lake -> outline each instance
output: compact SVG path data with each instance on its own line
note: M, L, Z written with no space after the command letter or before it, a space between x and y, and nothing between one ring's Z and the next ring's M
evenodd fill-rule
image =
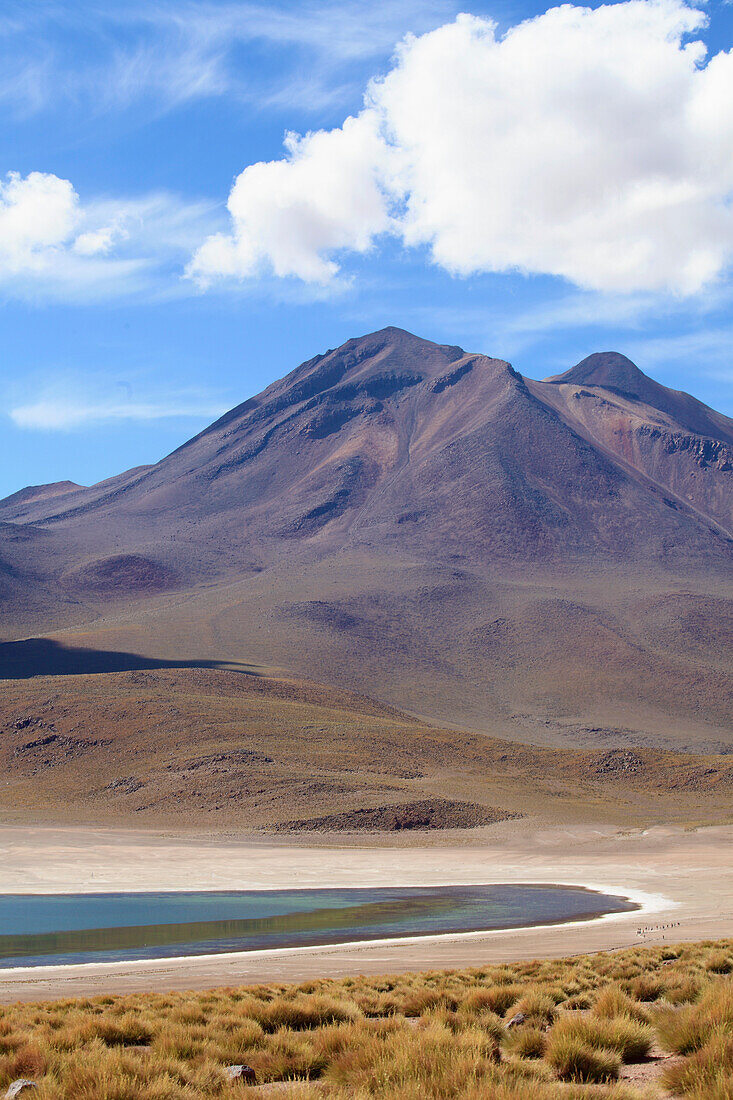
M605 914L631 911L639 907L628 899L571 886L490 884L467 886L348 888L257 891L128 893L57 895L0 895L0 968L82 962L133 960L312 945L455 932L491 930L590 919Z

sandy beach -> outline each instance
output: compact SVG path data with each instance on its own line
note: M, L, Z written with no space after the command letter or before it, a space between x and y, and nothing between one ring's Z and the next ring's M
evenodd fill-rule
M3 827L0 831L0 893L64 893L163 890L259 889L396 885L439 885L502 882L563 883L629 896L643 905L643 911L579 923L516 930L423 937L415 939L228 954L171 960L29 968L0 972L0 1002L113 992L195 988L266 981L463 966L542 956L562 956L660 941L675 942L733 936L733 826L686 830L669 827L627 832L587 826L541 829L511 823L466 838L440 837L433 845L416 836L397 846L376 838L342 845L289 845L254 836L216 836L95 829Z

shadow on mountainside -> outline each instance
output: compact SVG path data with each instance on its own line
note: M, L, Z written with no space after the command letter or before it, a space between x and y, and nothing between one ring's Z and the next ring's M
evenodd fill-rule
M41 638L32 638L18 641L0 643L0 679L22 679L40 676L57 676L175 668L225 669L251 675L258 675L257 671L250 666L223 661L160 659L122 651L108 651L69 646L53 639Z

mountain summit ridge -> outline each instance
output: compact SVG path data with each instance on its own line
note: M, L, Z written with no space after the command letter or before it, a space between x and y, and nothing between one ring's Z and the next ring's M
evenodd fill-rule
M733 446L733 420L716 411L685 391L675 390L665 386L646 375L626 356L616 352L601 352L590 355L564 373L544 379L547 384L598 387L624 397L630 397L669 416L682 427L697 434L720 440Z
M645 383L650 381L634 362L624 355L615 351L593 352L564 373L546 378L544 381L559 384L596 385L611 389L616 389L631 396L639 396L639 391L644 389Z
M387 546L429 545L437 555L459 552L469 557L531 560L601 553L607 556L667 557L666 541L673 537L683 555L726 556L718 536L733 527L727 477L723 492L714 477L727 475L733 422L689 397L655 383L619 352L595 353L563 374L541 383L524 378L506 361L425 340L392 325L315 356L223 416L159 462L85 489L27 500L22 493L0 503L0 520L33 523L52 530L78 528L82 540L93 546L104 529L137 554L136 540L169 547L174 532L204 531L207 549L218 541L280 552L311 540L319 552L372 538L377 528ZM180 561L164 563L185 577ZM703 430L689 437L693 420Z

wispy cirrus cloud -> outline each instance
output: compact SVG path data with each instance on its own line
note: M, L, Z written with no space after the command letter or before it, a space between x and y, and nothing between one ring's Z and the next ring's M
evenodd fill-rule
M219 395L205 389L181 389L171 392L147 391L144 386L84 374L63 372L51 382L42 384L31 400L18 399L11 401L8 416L17 428L39 431L64 432L113 425L117 423L143 423L172 420L183 420L208 422L223 414L230 405Z
M67 431L89 426L99 426L116 422L132 421L145 422L172 419L195 419L214 420L226 411L225 405L199 400L174 400L172 404L163 401L118 403L110 402L87 402L68 398L63 400L53 398L19 406L11 410L9 416L18 428L51 431Z
M404 33L425 31L456 12L454 0L404 0L388 5L375 5L369 0L258 3L251 0L162 0L154 5L136 0L120 5L101 4L96 0L81 0L73 5L57 0L28 4L23 0L8 0L0 26L0 98L23 112L33 112L66 100L87 102L95 111L125 108L144 102L161 112L197 99L227 95L259 105L319 110L358 89L353 65L389 54ZM258 51L254 62L248 51Z

